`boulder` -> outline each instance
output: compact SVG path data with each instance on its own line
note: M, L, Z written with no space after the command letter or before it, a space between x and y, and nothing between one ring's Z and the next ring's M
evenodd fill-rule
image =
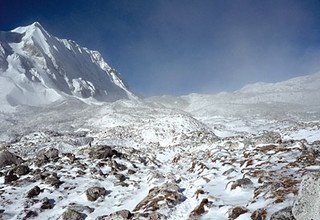
M69 205L69 209L70 208L80 213L88 213L88 214L93 212L95 209L88 206L85 206L80 204L74 203L70 203Z
M28 198L32 198L40 194L41 191L39 187L37 186L34 187L30 190L28 192L26 197Z
M125 181L126 179L125 175L121 174L115 174L115 177L121 182Z
M59 150L55 148L51 148L53 147L46 149L42 149L38 152L37 157L40 160L46 159L50 161L53 160L57 159L59 156Z
M266 220L267 214L266 210L265 208L261 208L256 210L252 213L251 218L253 220Z
M113 149L112 148L112 147L105 145L98 145L98 146L91 148L90 148L88 153L90 158L93 159L105 159L110 158L115 155L116 156L121 156L121 153Z
M169 218L163 214L156 212L146 212L144 213L135 213L132 219L137 220L135 219L143 220L141 219L146 220L166 220ZM112 220L116 220L114 219L109 219Z
M46 197L42 199L42 202L41 209L52 209L54 206L54 201L53 199L49 199Z
M50 175L52 176L47 176L45 179L45 183L49 185L53 186L57 188L59 188L61 184L65 183L64 182L60 180L60 178L56 175Z
M203 199L200 204L196 207L194 208L189 217L189 218L193 219L195 218L199 218L199 217L207 212L205 207L205 205L206 207L209 202L209 200L207 199Z
M7 175L5 175L4 179L4 183L7 184L8 184L19 179L18 176L14 175L13 172L10 171Z
M15 174L20 176L28 174L30 171L29 167L26 165L20 165L16 167L13 169L13 171Z
M231 220L238 218L239 216L243 214L248 212L248 209L242 206L240 206L238 207L230 208L228 211L228 218Z
M121 220L130 219L134 216L133 215L130 211L126 210L119 210L121 211L117 211L108 215L100 216L95 219L98 220L115 220L113 219Z
M105 196L107 193L106 189L103 187L92 187L88 189L87 188L86 193L87 199L90 201L95 201L100 197Z
M293 215L297 220L314 219L319 219L320 207L320 172L316 173L318 174L310 174L304 177L301 183L298 195L294 203L292 211Z
M7 149L3 148L1 149L0 150L0 168L4 167L8 165L16 164L17 165L22 163L24 161L21 158L10 152Z
M241 178L243 179L238 179L234 181L233 182L231 185L231 190L236 189L238 187L245 188L249 188L253 186L253 182L248 178Z
M68 208L63 214L62 216L62 220L84 220L83 216L81 215L82 214L72 209Z
M159 209L163 206L166 206L167 208L171 208L183 202L186 198L182 193L183 190L176 184L174 183L165 183L165 184L153 188L149 190L149 194L139 203L137 205L134 209L133 211L143 210L144 211L155 211Z
M26 211L25 216L23 219L28 219L33 218L38 216L38 213L34 211L30 210L28 211Z

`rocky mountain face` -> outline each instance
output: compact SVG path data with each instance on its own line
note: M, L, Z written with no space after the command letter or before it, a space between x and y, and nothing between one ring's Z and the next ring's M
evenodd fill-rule
M118 72L106 63L99 52L90 50L80 46L73 41L57 38L49 34L39 23L36 22L26 27L19 27L11 31L0 33L0 86L1 90L0 101L2 111L9 110L18 105L22 105L39 106L49 104L55 101L72 97L76 97L87 102L92 101L114 101L120 99L133 99L137 97L129 90L127 85L121 78Z

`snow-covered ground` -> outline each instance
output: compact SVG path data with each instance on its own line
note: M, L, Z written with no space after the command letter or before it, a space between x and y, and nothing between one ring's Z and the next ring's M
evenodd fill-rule
M53 105L44 109L26 108L20 113L3 114L1 118L1 139L9 151L22 157L30 170L27 174L15 174L15 165L3 166L0 187L1 197L0 208L2 219L22 219L31 215L33 219L68 219L70 208L86 219L96 219L100 216L112 215L103 219L117 219L119 210L128 210L133 219L251 219L254 214L267 219L281 209L292 205L297 194L301 178L308 173L318 171L320 167L317 148L320 137L320 121L298 120L298 116L270 119L256 115L248 117L209 115L207 117L176 109L163 107L161 104L136 100L122 100L101 105L86 105L77 100ZM102 158L92 157L92 152L99 146L110 146L122 155ZM50 148L59 149L59 157L43 162L37 152ZM85 192L91 187L103 187L106 191L93 202L88 199ZM27 194L35 185L41 189L40 194L28 199ZM10 171L19 179L9 182L4 180ZM99 155L104 155L103 151L99 151Z

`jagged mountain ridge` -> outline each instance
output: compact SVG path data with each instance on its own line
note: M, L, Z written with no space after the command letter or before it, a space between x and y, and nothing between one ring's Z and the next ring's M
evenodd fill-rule
M90 50L82 47L73 41L58 38L51 35L37 22L28 26L19 27L11 31L0 33L0 87L1 89L0 102L3 111L9 110L18 105L38 106L48 104L67 97L76 97L82 100L113 101L120 99L133 99L136 97L129 89L127 85L121 78L118 72L106 63L99 52Z

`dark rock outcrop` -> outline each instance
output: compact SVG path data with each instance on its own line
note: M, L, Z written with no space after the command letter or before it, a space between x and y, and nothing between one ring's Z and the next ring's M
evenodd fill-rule
M91 148L90 148L88 153L90 158L93 159L105 159L110 158L115 155L115 156L120 157L122 154L115 150L111 147L106 145L98 145L98 146Z
M88 189L87 188L86 193L87 199L90 201L95 201L100 197L105 196L107 194L107 190L105 188L101 187L92 187Z
M62 220L84 220L83 216L81 215L82 214L72 209L68 208L63 214L62 216Z
M28 198L32 198L40 194L41 190L38 186L33 187L31 190L29 190L26 197Z
M22 163L23 161L20 157L8 151L7 149L3 148L1 149L0 150L0 168L4 167L8 165L16 164L17 165Z

